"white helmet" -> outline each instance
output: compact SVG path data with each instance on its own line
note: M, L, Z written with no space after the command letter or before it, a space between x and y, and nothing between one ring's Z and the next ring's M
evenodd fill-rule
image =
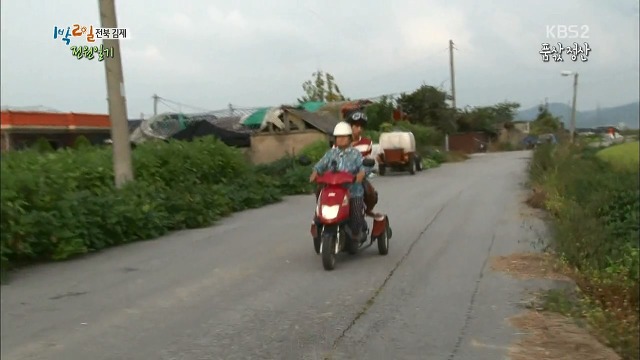
M352 134L352 128L350 124L346 122L342 121L337 124L334 129L333 136L351 136Z

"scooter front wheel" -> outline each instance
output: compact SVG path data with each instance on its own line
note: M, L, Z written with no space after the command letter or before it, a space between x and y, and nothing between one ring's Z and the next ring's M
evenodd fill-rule
M330 234L323 234L321 240L321 249L322 261L324 269L328 271L335 269L336 257L336 248L338 244L337 240L337 236Z

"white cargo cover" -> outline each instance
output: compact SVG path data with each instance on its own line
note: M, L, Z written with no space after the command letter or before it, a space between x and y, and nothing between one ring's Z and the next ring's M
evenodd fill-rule
M380 134L379 141L380 148L384 150L387 149L397 149L402 148L405 153L413 153L416 149L416 145L414 135L410 132L395 131L393 132L387 132Z

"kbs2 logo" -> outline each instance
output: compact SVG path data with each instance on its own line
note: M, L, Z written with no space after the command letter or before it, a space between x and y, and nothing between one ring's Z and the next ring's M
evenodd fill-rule
M589 39L588 32L589 34L589 29L588 25L546 25L546 34L547 38L558 39Z

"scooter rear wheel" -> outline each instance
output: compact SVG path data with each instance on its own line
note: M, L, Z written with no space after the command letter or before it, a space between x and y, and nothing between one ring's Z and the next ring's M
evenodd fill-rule
M380 256L381 255L387 255L389 251L389 239L387 235L387 234L386 230L385 232L377 238L377 243Z
M377 243L380 256L381 255L387 255L389 251L389 241L392 236L392 231L389 222L388 218L385 219L386 224L385 225L386 227L383 233L377 238Z

